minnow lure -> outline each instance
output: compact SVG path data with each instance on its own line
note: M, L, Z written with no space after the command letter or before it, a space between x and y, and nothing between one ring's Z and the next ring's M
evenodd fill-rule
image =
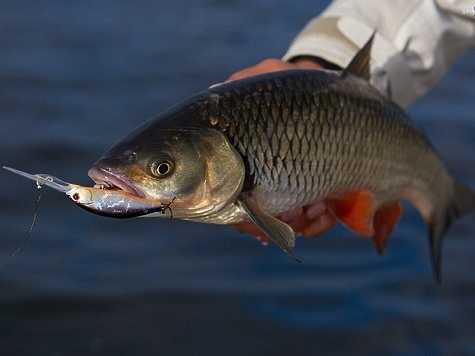
M153 213L160 213L164 214L168 209L172 215L170 206L174 200L166 204L151 200L138 197L121 190L83 186L66 182L51 175L43 174L31 174L9 167L4 166L3 168L26 178L36 181L38 185L45 185L56 190L64 193L70 197L78 206L96 214L109 217L120 218L127 218L141 216Z

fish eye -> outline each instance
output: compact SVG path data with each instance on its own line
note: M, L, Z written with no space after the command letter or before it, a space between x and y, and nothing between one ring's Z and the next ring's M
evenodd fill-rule
M169 159L160 159L153 163L151 167L152 172L155 176L160 177L164 177L168 175L172 172L173 168L173 164L171 160Z

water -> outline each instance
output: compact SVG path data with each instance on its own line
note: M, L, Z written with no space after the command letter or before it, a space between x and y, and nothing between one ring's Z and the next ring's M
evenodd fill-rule
M228 227L149 219L115 220L95 216L75 207L63 195L44 188L37 225L25 248L0 271L0 353L7 355L53 354L62 355L110 354L198 355L211 354L246 355L269 354L475 354L475 265L474 214L456 223L444 245L443 286L437 286L431 274L425 228L416 211L407 205L404 218L395 231L383 256L377 256L368 240L360 238L339 227L317 240L298 239L295 254L305 262L298 266L275 246L264 247ZM49 173L69 181L88 184L87 169L112 144L139 123L177 101L267 57L280 57L301 26L326 6L308 0L298 2L270 1L121 1L27 1L3 3L0 15L0 135L1 163L30 172ZM409 111L429 134L455 176L475 187L475 125L473 118L475 52L461 59L433 92ZM32 217L36 193L34 184L4 171L0 173L1 191L0 258L7 258L25 238Z

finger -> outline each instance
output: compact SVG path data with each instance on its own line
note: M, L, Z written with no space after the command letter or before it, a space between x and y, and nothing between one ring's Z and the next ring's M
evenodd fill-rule
M267 243L271 241L254 223L250 222L244 222L246 223L241 223L232 225L238 232L252 235L254 238L263 243Z
M279 217L278 218L287 223L291 223L295 220L302 216L304 213L304 208L298 208L286 212L284 213Z
M242 70L235 73L228 78L227 81L231 81L259 74L267 73L277 71L288 69L296 69L296 66L294 64L286 62L276 59L267 59L255 65Z
M317 202L307 206L305 208L305 214L310 221L317 219L319 216L323 215L326 211L326 204L323 202Z
M257 226L253 223L249 222L244 222L246 223L240 223L232 225L237 231L243 233L247 233L255 235L262 234L262 233Z
M300 216L292 221L288 223L294 231L297 234L301 234L302 230L308 225L311 223L306 217L304 214Z
M337 222L336 218L332 215L330 213L326 212L310 222L310 223L301 230L302 234L307 237L312 238L318 237L335 226Z

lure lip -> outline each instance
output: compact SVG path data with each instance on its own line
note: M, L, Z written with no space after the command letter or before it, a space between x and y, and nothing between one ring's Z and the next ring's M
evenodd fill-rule
M73 185L72 184L59 179L51 175L45 174L30 174L20 170L14 168L3 166L3 168L11 172L19 175L25 178L30 179L35 181L39 184L48 186L58 191L66 193L70 190Z
M142 190L137 187L130 181L124 177L118 174L108 170L96 166L89 169L88 174L91 179L97 184L100 185L104 184L107 185L107 189L117 188L125 192L141 198L145 198L146 197Z

